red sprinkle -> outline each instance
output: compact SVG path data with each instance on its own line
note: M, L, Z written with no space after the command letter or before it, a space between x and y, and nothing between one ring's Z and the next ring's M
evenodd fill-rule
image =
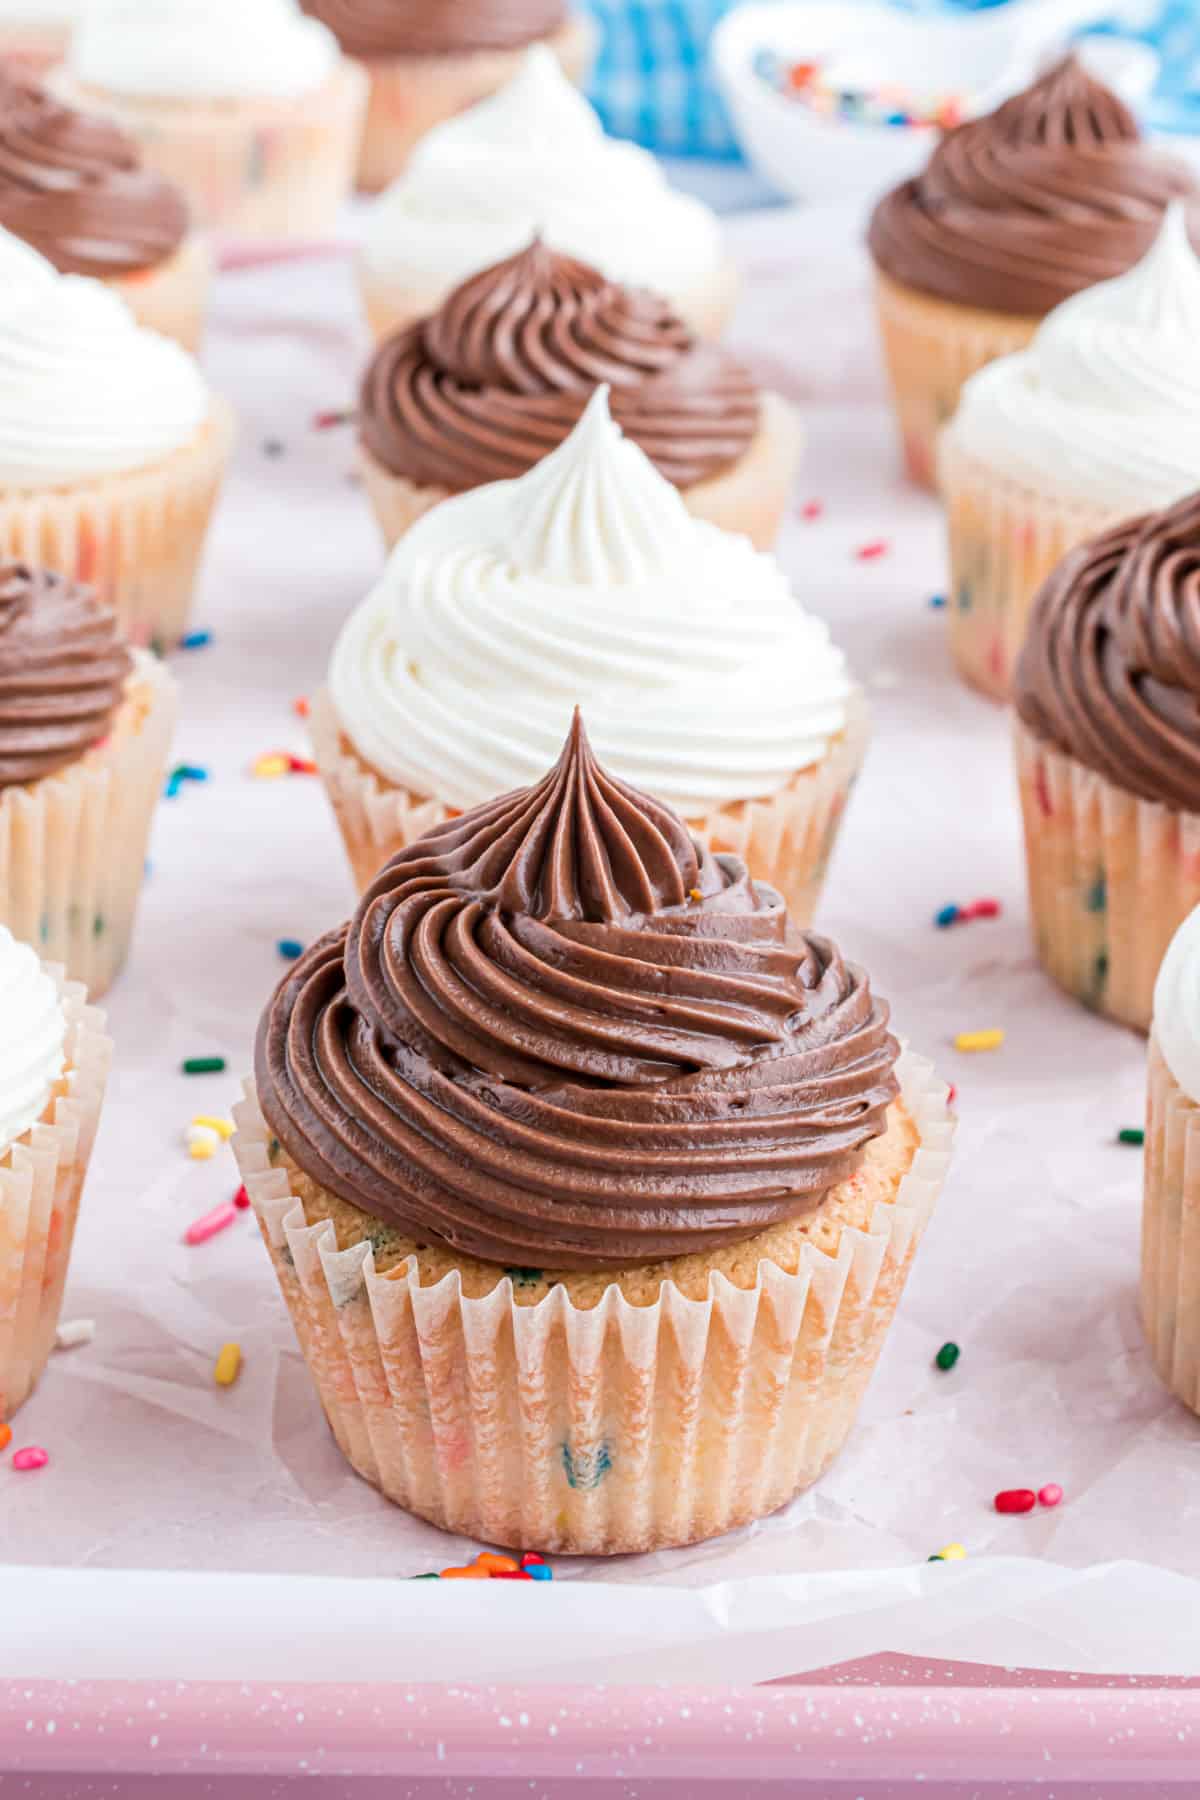
M32 1446L17 1451L12 1457L12 1467L18 1472L32 1472L45 1467L49 1461L49 1455L44 1448Z
M244 1183L239 1188L235 1194L232 1203L237 1210L249 1210L251 1203Z
M947 1092L947 1106L953 1107L957 1101L958 1092L956 1084L951 1083Z
M524 1553L520 1559L521 1568L527 1568L533 1566L542 1566L544 1563L544 1558L536 1553Z
M963 916L969 919L990 919L999 917L1003 909L999 900L989 897L976 900L965 910Z
M492 1570L490 1578L494 1580L532 1581L533 1577L523 1569L512 1571L500 1571Z
M1037 1498L1041 1505L1050 1508L1058 1506L1064 1498L1064 1492L1061 1486L1055 1482L1044 1486L1038 1491Z
M236 1216L236 1205L231 1201L222 1204L207 1214L194 1221L187 1229L184 1235L184 1242L191 1246L196 1246L202 1244L232 1224Z
M314 775L318 772L316 763L312 760L289 754L288 759L290 772L295 774Z
M862 561L868 561L875 560L887 554L890 546L887 540L875 540L861 546L855 553L856 559Z
M825 509L824 504L821 500L814 499L807 502L800 508L800 517L807 521L812 521L822 517Z
M308 718L310 713L310 702L308 696L297 696L293 703L293 710L296 715L301 718Z
M1038 1500L1034 1490L1024 1489L1002 1491L996 1494L994 1504L996 1512L1002 1514L1024 1514L1033 1510Z
M333 428L349 423L353 418L353 412L345 409L332 409L319 412L314 416L313 425L316 430L325 430Z

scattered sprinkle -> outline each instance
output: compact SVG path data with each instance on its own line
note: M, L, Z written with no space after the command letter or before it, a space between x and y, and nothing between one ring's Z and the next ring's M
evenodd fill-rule
M993 919L999 917L1002 911L1001 903L996 898L986 897L970 902L963 907L953 903L944 906L935 916L935 924L940 928L946 928L958 924L983 919Z
M553 1573L549 1566L539 1561L528 1566L525 1572L532 1581L549 1581L553 1579Z
M234 1135L236 1128L233 1121L219 1116L198 1115L192 1119L192 1129L202 1129L215 1133L222 1142L228 1141Z
M947 1562L965 1560L967 1556L966 1547L957 1542L946 1545L938 1554L938 1559Z
M800 509L800 517L807 521L814 521L823 516L825 509L824 502L818 499L812 499L802 505Z
M185 1059L182 1064L182 1072L186 1075L216 1074L225 1072L227 1067L226 1059L222 1056L197 1056Z
M988 1051L1001 1048L1005 1040L1005 1031L999 1028L993 1028L978 1031L958 1033L954 1040L954 1048L960 1052L971 1053Z
M331 409L320 411L314 415L313 425L316 430L322 431L334 428L354 422L356 415L354 409Z
M187 1229L184 1235L184 1242L191 1246L201 1245L231 1225L235 1219L237 1210L232 1201L226 1202L194 1221Z
M13 1434L11 1428L7 1423L0 1421L0 1451L5 1450L11 1442Z
M185 1136L185 1140L188 1151L193 1160L209 1160L215 1155L221 1144L221 1139L218 1133L204 1126L188 1126Z
M179 639L179 648L183 650L193 650L208 646L212 640L212 632L207 629L192 630Z
M997 1513L1004 1514L1024 1514L1033 1510L1036 1504L1037 1497L1034 1491L1029 1489L1015 1489L998 1492L994 1498L994 1506Z
M491 1576L488 1570L476 1564L452 1567L440 1571L441 1578L447 1580L490 1580Z
M689 891L689 898L695 903L699 903L703 898L701 890L697 887L692 887Z
M295 715L306 720L310 715L311 708L308 696L300 695L293 702L293 711Z
M214 1366L214 1380L217 1386L228 1387L234 1385L240 1372L242 1363L242 1353L239 1345L235 1342L229 1342L222 1347Z
M945 1560L942 1555L934 1553L927 1558L927 1563L939 1563Z
M859 547L854 554L857 561L874 561L886 555L890 547L887 540L880 539L871 541Z
M1063 1487L1056 1483L1045 1484L1038 1492L1037 1497L1040 1504L1048 1508L1055 1508L1062 1502L1064 1495Z
M945 929L957 923L961 915L958 906L954 904L947 904L937 913L934 920L936 926L941 929Z
M532 1572L518 1569L511 1571L492 1571L491 1579L510 1581L529 1581L533 1579Z
M316 775L318 771L315 761L292 754L288 755L288 768L291 773L306 776Z
M69 1350L89 1344L94 1340L96 1329L95 1320L87 1318L59 1323L56 1334L56 1347L60 1350Z
M43 1469L50 1460L47 1451L39 1446L31 1446L19 1450L12 1456L12 1467L19 1472L29 1472Z
M947 1372L954 1368L961 1354L959 1346L952 1341L948 1341L941 1346L934 1359L936 1367L942 1371Z
M551 1581L553 1577L552 1570L542 1557L533 1553L525 1553L518 1563L512 1556L497 1552L483 1551L469 1564L421 1574L410 1579Z
M947 595L940 593L936 593L929 597L929 608L936 610L941 610L947 608Z
M262 448L263 453L267 458L276 459L282 457L285 452L285 446L282 440L275 438L268 438L263 441Z
M253 778L261 780L277 779L289 773L289 758L287 752L270 752L258 756L251 765L251 774Z
M1117 1142L1122 1145L1137 1147L1143 1146L1145 1141L1145 1132L1143 1128L1131 1127L1120 1128L1117 1137Z
M171 799L176 797L186 782L203 783L209 779L209 771L203 766L180 764L173 769L168 778L165 789L166 798Z
M948 1107L953 1107L956 1103L958 1096L957 1084L951 1083L947 1090L947 1094L946 1103Z
M492 1573L515 1572L521 1568L519 1562L511 1556L505 1554L485 1551L480 1553L475 1559L477 1564L487 1569Z
M285 938L278 941L276 946L278 954L287 961L294 961L300 958L304 952L304 945L298 940Z
M993 919L1001 916L1002 906L998 899L991 897L985 897L973 901L966 910L965 917L969 919Z
M235 1209L243 1211L250 1209L251 1203L246 1187L243 1183L235 1193L232 1203Z

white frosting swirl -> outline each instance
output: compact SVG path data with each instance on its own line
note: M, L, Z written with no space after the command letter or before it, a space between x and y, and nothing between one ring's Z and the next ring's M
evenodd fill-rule
M53 487L142 468L183 446L200 430L211 408L207 389L195 361L176 343L138 325L123 299L97 281L55 273L52 282L9 287L0 280L0 489Z
M79 82L119 95L172 99L294 98L316 91L331 77L341 56L337 40L324 24L301 13L296 0L91 0L70 44L69 66Z
M7 927L0 926L0 1154L7 1150L18 1137L38 1121L64 1068L67 1022L58 987L31 948L16 941Z
M568 79L550 48L537 44L528 50L517 73L502 90L430 131L417 146L405 172L375 204L367 223L363 260L370 275L444 293L470 275L519 251L538 231L556 251L593 263L612 279L679 295L710 277L723 260L717 217L703 204L670 188L655 158L638 147L607 138L593 109Z
M1178 929L1161 966L1157 980L1154 1001L1153 1031L1167 1065L1177 1084L1192 1101L1200 1105L1200 908L1196 908Z
M52 264L31 246L0 227L0 306L8 305L16 297L25 295L38 288L45 289L57 279L57 272Z
M1169 210L1153 248L1132 271L1073 296L1047 316L1029 349L988 365L968 381L948 433L950 443L1037 492L1133 513L1167 506L1195 488L1200 467L1200 263L1189 242L1184 209L1176 202Z
M613 422L601 387L568 441L520 479L477 488L433 509L401 540L377 588L346 622L332 658L329 689L340 724L361 756L391 782L461 809L537 780L552 761L580 702L596 753L604 764L695 820L723 802L774 794L797 772L821 760L846 723L852 681L825 625L800 607L776 562L741 538L690 517L678 492Z

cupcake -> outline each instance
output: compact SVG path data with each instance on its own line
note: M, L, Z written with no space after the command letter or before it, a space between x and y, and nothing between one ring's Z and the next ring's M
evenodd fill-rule
M66 53L72 29L81 10L82 0L0 0L0 56L9 67L36 76L43 74L60 62Z
M995 362L968 380L958 412L942 436L940 465L949 529L951 647L965 680L995 699L1006 698L1026 630L1033 596L1067 551L1123 519L1168 505L1192 490L1200 477L1200 263L1188 240L1182 209L1172 208L1147 258L1124 276L1095 286L1061 306L1041 325L1030 349Z
M96 1133L112 1056L103 1013L87 1005L84 990L0 926L0 1203L0 1423L12 1417L34 1388L53 1349L81 1194Z
M690 516L678 491L612 422L602 386L567 440L519 479L483 486L441 504L417 522L395 551L379 584L345 624L311 717L316 754L360 888L396 852L453 814L482 803L496 789L530 785L553 758L577 702L585 706L599 754L623 777L661 795L713 849L739 854L783 893L797 923L810 920L867 737L862 699L824 625L800 607L777 563L741 538Z
M592 756L577 714L559 764L539 782L439 826L381 870L349 925L325 934L287 975L265 1012L234 1149L334 1437L355 1469L396 1503L450 1531L534 1551L611 1554L697 1542L770 1513L820 1477L847 1437L946 1168L952 1132L943 1087L888 1034L888 1010L832 943L796 929L779 894L748 876L744 862L705 851L671 809L607 773Z
M1164 512L1124 523L1068 556L1039 595L1016 677L1017 751L1033 920L1040 959L1054 978L1086 1006L1144 1032L1150 1026L1155 979L1174 932L1200 899L1200 494Z
M352 188L366 101L367 79L360 68L341 56L336 39L322 23L303 16L292 0L93 0L72 40L61 91L67 100L109 113L140 145L147 165L186 191L198 224L241 235L318 237L332 229L343 201Z
M126 959L142 884L149 831L168 761L176 714L175 684L163 665L144 651L129 652L113 614L87 589L21 563L0 564L0 922L96 997L106 990Z
M375 202L367 219L361 277L369 320L377 338L433 313L458 283L520 250L539 232L554 249L593 265L612 280L662 292L699 335L716 336L731 313L738 280L723 250L719 221L706 205L669 187L656 160L648 151L607 138L593 109L567 78L552 51L540 45L527 51L515 75L497 93L429 132L415 149L405 173Z
M430 506L486 483L517 478L570 435L598 383L609 382L613 418L682 494L690 511L767 549L776 540L802 447L798 415L781 397L760 394L747 371L730 353L697 339L665 300L610 282L595 269L556 253L536 238L529 248L461 284L432 317L394 333L377 350L362 386L359 415L362 474L390 547Z
M953 414L965 379L992 360L1027 346L1044 315L1079 291L1126 270L1148 252L1170 198L1198 193L1189 169L1145 145L1129 108L1070 57L992 113L944 135L923 174L902 184L878 203L869 230L883 345L907 467L914 480L933 486L937 429Z
M429 129L500 88L514 72L522 52L533 42L543 42L556 54L570 78L582 81L590 64L595 33L585 15L569 13L565 0L525 0L499 7L484 0L300 0L304 10L333 29L345 54L363 65L371 86L358 171L358 187L373 193L388 185L402 170L414 145Z
M188 207L180 190L142 167L137 144L109 120L68 109L35 83L0 73L0 227L32 245L61 272L95 277L121 294L140 323L174 338L191 351L199 348L211 279L210 255L202 237L190 231Z
M136 642L172 642L184 630L208 523L233 442L232 409L209 392L194 361L177 343L138 326L121 297L91 278L60 275L21 241L0 231L0 557L51 568L92 586L116 611L126 635Z
M1144 1328L1158 1374L1171 1391L1195 1412L1200 1412L1200 911L1193 912L1179 928L1162 963L1155 991L1149 1062L1142 1233L1141 1309Z

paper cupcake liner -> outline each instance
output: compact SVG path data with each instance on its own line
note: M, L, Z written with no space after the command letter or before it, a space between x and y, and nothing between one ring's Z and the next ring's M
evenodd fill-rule
M72 104L111 116L139 142L146 165L177 184L189 195L195 224L233 236L319 238L333 231L342 205L352 190L367 96L367 80L362 68L344 59L328 82L319 91L294 98L217 101L152 99L114 94L59 76L54 89Z
M770 883L782 893L796 924L809 924L814 916L847 804L866 753L870 727L865 703L857 695L851 705L847 726L822 763L796 773L785 789L765 799L736 802L688 822L695 834L715 850L741 856L757 879ZM328 690L320 689L311 702L310 728L315 757L342 836L357 887L362 892L385 861L458 811L435 799L390 784L358 756L343 733Z
M41 78L63 61L69 45L70 33L68 26L8 23L0 27L0 56L6 64L14 65L19 73Z
M1141 1261L1141 1312L1143 1325L1157 1372L1166 1386L1193 1411L1200 1413L1200 1108L1177 1085L1152 1035L1149 1054Z
M898 1067L904 1098L921 1140L910 1167L873 1211L868 1228L834 1227L824 1248L807 1238L794 1273L760 1259L752 1286L737 1287L719 1270L709 1270L705 1298L688 1298L669 1280L650 1304L632 1304L612 1282L594 1307L578 1307L560 1282L534 1305L518 1305L508 1274L483 1298L466 1297L458 1269L423 1288L413 1261L377 1275L369 1241L341 1253L328 1220L310 1226L285 1168L270 1166L273 1144L250 1083L238 1107L235 1151L288 1309L335 1438L351 1465L392 1501L444 1528L481 1541L546 1552L612 1554L686 1544L717 1535L776 1510L817 1479L845 1444L947 1170L953 1134L944 1085L921 1059L905 1054Z
M805 435L797 410L776 394L762 396L762 420L754 440L733 468L680 491L690 513L731 532L748 536L758 549L769 550L774 546L785 515L803 449ZM451 496L451 489L430 484L423 486L389 471L360 444L357 459L363 483L389 550L429 510Z
M126 696L106 744L57 774L28 786L0 789L0 922L48 961L64 966L69 978L84 985L93 1000L104 994L126 960L144 877L145 856L153 814L161 792L177 716L177 685L163 664L139 652Z
M416 142L435 125L455 115L504 86L521 65L527 46L509 51L481 51L457 55L399 56L365 60L361 63L369 79L369 98L358 168L358 189L372 194L383 190L401 173ZM581 14L568 19L558 32L543 41L556 52L567 76L579 86L587 79L595 50L596 30L590 19Z
M0 1154L0 1421L10 1418L33 1390L53 1349L79 1204L99 1120L114 1047L105 1033L104 1013L87 1005L83 987L62 980L60 970L48 969L58 980L68 1019L67 1066L40 1120Z
M1016 750L1024 826L1031 912L1039 958L1054 979L1088 1008L1145 1033L1151 1025L1154 987L1160 964L1178 927L1200 901L1200 816L1137 798L1039 739L1018 720Z
M52 569L92 586L116 612L132 643L170 645L186 630L197 573L211 515L233 445L235 430L232 408L216 398L208 422L190 443L151 467L69 487L39 491L0 489L0 555Z
M965 682L991 699L1008 699L1037 591L1067 552L1140 509L1135 496L1126 506L1090 506L1037 493L968 455L947 432L940 443L939 468L947 519L949 554L948 616L952 655Z
M132 274L108 278L105 284L121 295L141 325L174 339L192 354L199 352L203 336L213 276L212 257L207 241L200 233L191 233L171 258L156 267Z
M940 430L955 413L963 385L971 375L996 358L1027 347L1041 320L975 309L932 298L902 285L876 270L876 306L880 333L905 466L912 480L933 491L937 485L937 439Z

